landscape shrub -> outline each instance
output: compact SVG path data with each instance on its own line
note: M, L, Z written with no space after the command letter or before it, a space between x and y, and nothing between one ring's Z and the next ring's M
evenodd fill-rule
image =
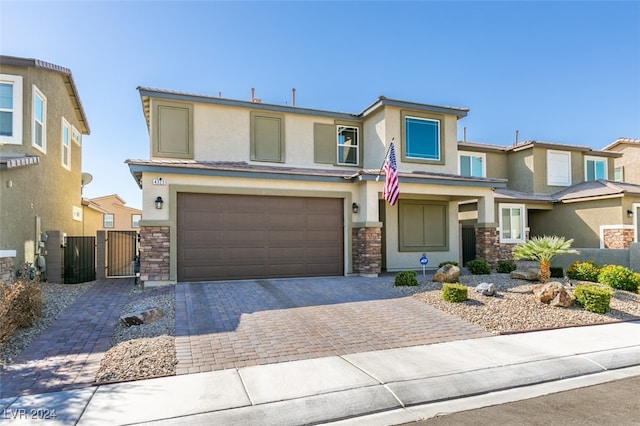
M597 282L600 269L593 261L588 260L586 261L575 261L571 263L567 269L567 276L571 279L594 282Z
M440 268L448 264L454 265L455 266L459 266L459 263L457 261L450 260L446 261L440 262L440 265L439 263L438 268Z
M395 275L394 286L418 286L417 274L415 271L402 271Z
M491 269L489 264L486 260L482 259L477 259L466 262L466 266L472 274L477 275L487 275L491 273Z
M554 278L563 278L564 276L564 271L562 267L550 267L550 276Z
M609 286L616 289L624 290L633 292L637 292L640 284L640 280L638 279L638 275L628 268L618 265L605 265L600 271L598 278L598 282Z
M496 267L496 271L499 273L509 273L517 269L516 265L513 261L509 260L502 260L497 263Z
M442 296L445 301L452 302L462 302L468 299L468 287L464 285L457 283L444 283L442 287Z
M41 316L44 308L44 299L41 285L39 282L29 281L28 277L20 277L15 284L10 284L0 283L0 344L4 343L14 334L17 329L30 327L39 316Z
M610 309L610 302L613 291L607 288L600 287L592 284L582 284L576 286L574 290L575 304L585 309L585 310L597 313L607 313Z

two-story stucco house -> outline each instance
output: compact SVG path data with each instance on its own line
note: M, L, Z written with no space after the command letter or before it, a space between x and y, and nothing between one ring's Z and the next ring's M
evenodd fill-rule
M82 177L81 162L82 136L89 134L89 125L70 70L44 61L6 56L0 56L0 252L3 275L24 261L32 262L41 249L42 232L53 229L75 235L83 235L83 208L81 194Z
M142 215L142 211L126 205L126 201L116 194L112 194L106 196L98 197L90 199L90 203L100 208L102 212L101 222L97 229L106 230L122 230L139 231L140 222Z
M574 239L573 247L590 248L627 248L637 235L637 209L640 204L640 186L615 181L615 161L619 160L622 154L606 150L594 150L589 147L536 141L527 141L507 147L464 142L458 143L460 171L462 175L508 179L507 188L499 188L495 190L496 233L484 241L487 245L477 245L474 255L489 259L509 259L513 245L525 241L529 236L556 235ZM474 226L474 203L467 205L461 205L461 221L464 226Z
M143 217L141 223L141 279L148 284L165 282L324 275L377 274L382 270L419 269L419 258L426 253L431 268L442 261L461 259L458 203L477 201L477 238L483 239L484 227L495 228L495 189L506 187L506 177L461 176L458 169L457 121L466 116L468 109L401 101L381 97L358 113L347 113L229 99L139 87L149 137L149 159L127 161L133 176L143 190ZM400 193L398 202L391 206L381 198L386 176L379 171L392 140L396 151Z

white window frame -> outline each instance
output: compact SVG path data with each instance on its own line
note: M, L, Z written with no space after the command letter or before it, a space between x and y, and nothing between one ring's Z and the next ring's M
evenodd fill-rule
M11 109L5 108L0 108L0 111L12 113L12 136L0 136L0 144L14 144L18 145L22 144L23 102L23 80L22 76L4 74L0 74L0 83L9 84L13 86L13 92L12 96L13 100L13 104Z
M76 206L72 206L72 216L73 220L82 222L83 217L83 211L81 207Z
M444 124L438 119L415 116L408 114L403 117L404 137L404 146L403 153L404 159L411 161L414 160L430 162L437 162L442 161L443 153L443 149L441 137L441 126ZM432 158L419 155L415 156L411 156L409 152L409 146L411 143L411 138L407 130L407 124L408 120L414 120L433 123L437 125L435 138L436 156Z
M526 206L523 204L500 203L498 208L499 230L499 237L500 243L507 243L511 244L516 243L521 243L525 241L526 237ZM502 230L503 230L503 217L502 213L503 209L519 209L521 218L520 231L521 238L504 238Z
M104 214L103 215L103 228L114 228L115 224L115 215L110 213L106 213ZM110 226L107 225L107 217L109 216L111 217Z
M478 177L486 177L486 153L481 153L465 151L458 151L458 174L462 176L461 160L463 156L480 158L482 166L481 174L482 175ZM470 175L470 177L475 177L477 176Z
M71 136L72 128L69 122L62 116L61 133L61 163L64 168L71 171ZM65 135L65 127L66 129L66 138Z
M571 186L571 152L566 151L547 150L547 186ZM551 171L555 168L550 167L551 161L550 156L562 156L566 157L566 168L567 174L566 178L558 179L551 175Z
M71 129L71 137L72 141L76 143L77 145L81 146L81 142L82 138L80 131L74 126L72 124Z
M619 182L624 182L624 166L618 166L620 167L615 167L614 172L614 181ZM619 179L615 176L619 169L620 175Z
M354 126L342 125L337 125L336 128L336 143L337 147L336 158L336 164L341 165L355 166L359 165L360 153L360 135L359 128ZM345 148L343 147L347 147L352 149L355 148L356 158L356 163L342 162L339 161L341 148ZM356 144L354 145L340 144L340 132L345 129L349 129L353 130L356 136Z
M32 146L46 154L46 146L47 148L46 139L47 131L46 127L47 123L47 99L45 95L41 92L35 84L32 87ZM37 97L41 99L43 103L43 117L41 123L36 120L36 99ZM42 133L41 131L42 139L42 144L41 146L36 143L36 123L39 123L42 127Z
M140 226L139 222L142 220L142 215L140 214L132 214L131 217L131 227L134 228L139 228ZM138 218L137 225L134 217L136 217L137 215Z
M587 165L588 161L592 161L597 162L595 161L603 162L604 164L604 177L601 179L608 180L608 162L606 158L599 157L593 156L585 156L584 159L584 180L587 181ZM593 180L597 180L599 179L595 179Z

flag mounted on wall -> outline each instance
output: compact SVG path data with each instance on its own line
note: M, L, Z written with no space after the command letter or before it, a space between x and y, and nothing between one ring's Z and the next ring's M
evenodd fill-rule
M395 152L393 141L391 141L388 153L383 168L385 175L385 183L383 191L383 199L387 200L390 206L393 206L397 201L399 194L399 189L397 168Z

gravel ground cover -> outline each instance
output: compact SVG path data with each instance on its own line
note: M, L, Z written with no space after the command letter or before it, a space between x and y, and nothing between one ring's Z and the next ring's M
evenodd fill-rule
M611 311L605 314L592 313L577 307L564 308L554 307L538 302L531 292L534 283L510 278L508 274L474 275L464 273L460 278L460 283L469 286L469 300L459 303L450 303L442 300L441 292L442 284L430 281L433 276L419 277L419 285L410 287L394 287L392 276L384 285L395 288L398 292L429 304L445 312L481 326L495 334L527 331L550 328L599 324L614 321L640 319L640 295L623 291L615 291L611 301ZM111 349L105 354L96 377L96 382L111 382L174 375L177 362L175 350L175 328L174 285L162 288L145 290L132 288L131 301L123 310L123 314L129 311L160 307L164 313L164 317L152 323L129 327L118 324L114 330ZM0 368L10 363L65 309L94 283L88 283L75 286L51 284L44 285L46 306L44 315L31 328L22 330L0 349ZM473 290L482 282L493 283L496 288L496 296L483 296ZM580 282L560 279L570 292Z

